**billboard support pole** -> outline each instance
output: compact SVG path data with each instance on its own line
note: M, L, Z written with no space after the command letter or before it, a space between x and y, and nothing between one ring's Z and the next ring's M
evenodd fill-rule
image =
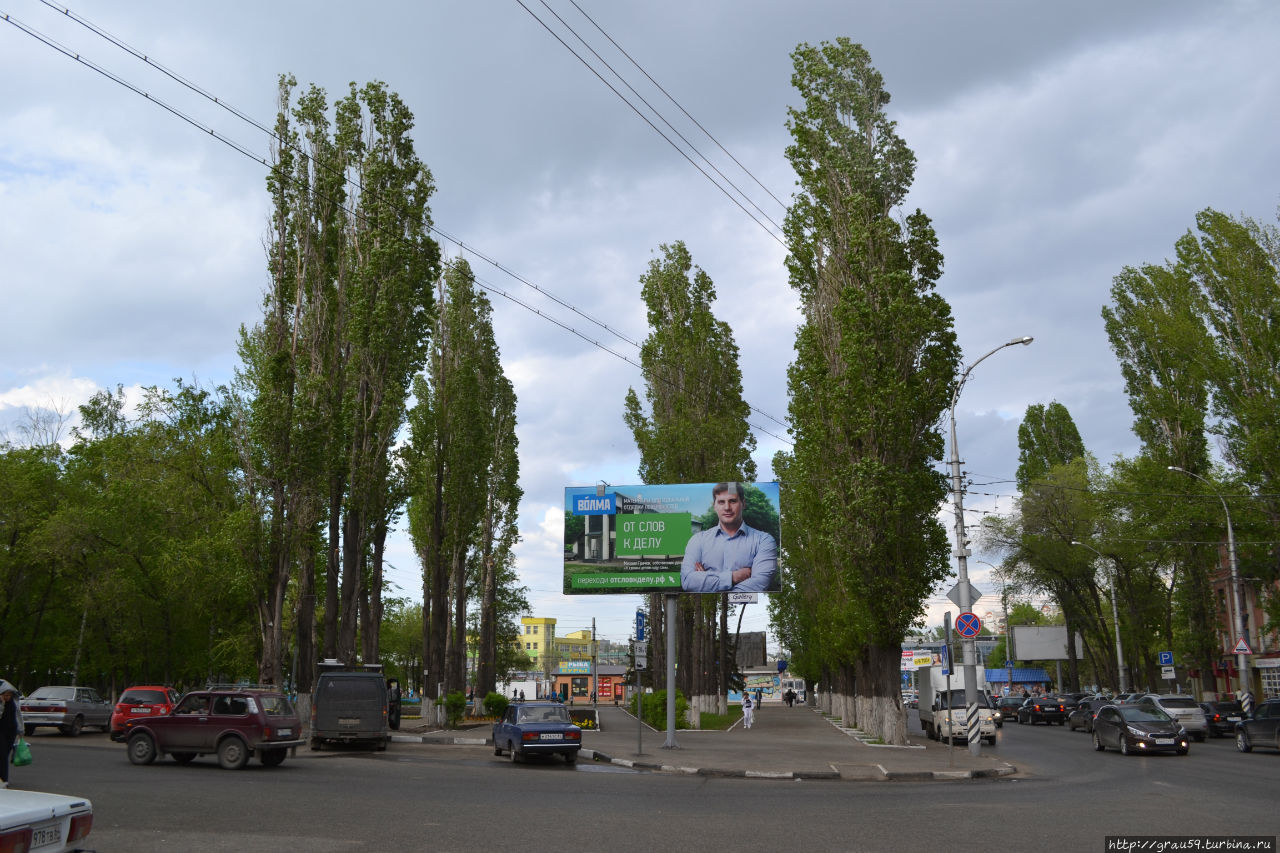
M675 636L677 616L678 595L668 593L665 597L666 647L666 707L667 727L666 740L662 748L667 749L680 749L675 737L676 725L676 703L675 664L676 642Z

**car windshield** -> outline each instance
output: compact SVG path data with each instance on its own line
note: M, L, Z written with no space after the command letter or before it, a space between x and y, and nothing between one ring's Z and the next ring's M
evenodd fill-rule
M1170 715L1153 705L1142 705L1128 705L1119 707L1120 712L1126 721L1133 722L1165 722L1171 720Z
M265 712L269 716L288 716L294 713L293 709L288 699L281 695L264 694L256 697Z
M1188 709L1199 709L1197 703L1192 699L1188 697L1162 697L1160 701L1163 706L1167 708Z
M164 691L160 690L135 690L127 690L121 697L119 701L123 704L163 704L167 702L167 697Z
M30 700L73 700L75 697L75 688L71 687L43 687L38 689L27 698Z
M519 722L568 722L569 718L566 709L560 706L546 706L542 707L521 707L519 714Z

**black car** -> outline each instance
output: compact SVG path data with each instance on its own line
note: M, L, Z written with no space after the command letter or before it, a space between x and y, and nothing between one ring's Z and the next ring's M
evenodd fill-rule
M1094 718L1098 710L1106 704L1111 704L1107 699L1085 698L1078 701L1075 707L1068 712L1067 721L1067 727L1072 730L1082 729L1087 733L1092 733L1093 729Z
M1237 724L1235 732L1237 749L1242 752L1250 752L1255 747L1280 749L1280 699L1269 699L1256 706L1252 717Z
M1017 719L1020 724L1025 723L1034 725L1037 721L1052 724L1064 725L1066 721L1066 707L1064 701L1055 696L1030 697L1018 708Z
M1000 726L1005 721L1012 721L1016 720L1017 712L1024 700L1021 696L1001 696L996 701L995 707L1001 716Z
M1214 737L1233 736L1235 731L1236 725L1244 719L1242 705L1237 701L1220 701L1216 702L1202 702L1198 704L1204 712L1209 733Z
M1123 705L1103 705L1094 717L1093 744L1096 751L1104 751L1107 746L1116 748L1125 755L1159 752L1172 752L1179 755L1186 755L1189 751L1189 737L1185 729L1166 712L1152 704L1127 704Z

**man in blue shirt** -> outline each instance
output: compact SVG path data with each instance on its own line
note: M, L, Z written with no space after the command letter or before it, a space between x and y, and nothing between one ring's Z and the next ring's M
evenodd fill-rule
M753 529L743 521L745 490L742 483L718 483L713 489L713 506L719 521L718 526L699 532L690 539L683 558L681 570L682 588L686 592L775 591L781 587L777 580L777 547L774 538L766 532Z

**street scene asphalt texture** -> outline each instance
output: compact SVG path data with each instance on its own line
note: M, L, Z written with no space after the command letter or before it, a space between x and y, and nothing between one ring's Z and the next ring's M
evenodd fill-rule
M695 775L784 779L834 779L850 781L886 781L957 780L1014 775L1018 770L1000 758L995 749L984 744L976 759L962 742L953 747L927 739L918 729L908 731L910 745L901 747L871 743L869 737L858 730L842 728L811 706L766 703L755 712L754 726L747 731L740 721L728 731L677 730L674 748L666 746L666 733L645 726L639 734L636 718L618 706L598 705L599 730L584 730L580 761L595 761L655 771ZM491 744L487 726L465 733L441 731L416 733L402 731L393 735L393 742Z

